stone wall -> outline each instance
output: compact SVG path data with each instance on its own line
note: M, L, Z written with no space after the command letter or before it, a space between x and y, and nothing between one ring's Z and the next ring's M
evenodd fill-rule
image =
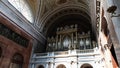
M0 35L0 45L2 52L0 59L0 68L8 68L9 67L11 62L12 62L13 55L16 53L18 53L22 55L24 60L23 62L24 64L23 63L23 68L28 68L28 66L29 62L32 49L33 42L33 38L23 30L18 27L17 27L14 25L10 23L11 22L7 20L7 19L0 15L0 24L4 25L5 28L5 26L10 30L12 30L12 32L18 34L18 35L27 39L28 39L28 42L27 47L22 46L22 45L17 43L9 38L6 38L8 37L1 34Z
M115 51L117 58L118 63L120 66L120 30L119 32L120 28L120 23L119 25L120 21L119 23L120 19L120 16L117 16L118 13L119 15L120 9L119 5L120 7L120 2L119 4L120 1L116 0L105 0L107 1L104 0L100 1L102 2L101 8L103 8L104 12L104 17L105 17L107 21L107 25L109 30L110 38L111 36L112 43L115 49ZM116 13L115 16L112 16L112 14L107 12L107 9L112 5L116 5L117 6L117 10L114 12ZM114 3L113 4L113 2L114 2Z

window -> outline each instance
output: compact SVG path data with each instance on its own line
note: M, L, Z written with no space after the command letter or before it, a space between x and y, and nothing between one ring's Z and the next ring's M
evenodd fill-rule
M18 53L14 54L14 56L12 58L11 63L9 68L22 68L23 66L23 62L24 60L22 55Z
M33 18L31 10L27 2L25 1L27 0L8 0L20 13L29 21L32 23L33 23Z

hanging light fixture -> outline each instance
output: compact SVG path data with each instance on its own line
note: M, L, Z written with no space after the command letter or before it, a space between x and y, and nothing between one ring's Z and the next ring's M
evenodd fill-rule
M110 6L107 10L107 12L112 13L112 14L115 13L115 12L117 8L115 5Z
M111 13L111 17L119 17L120 15L120 14L116 14L115 11L117 10L117 6L115 5L114 0L107 0L109 5L108 9L107 10L108 13Z

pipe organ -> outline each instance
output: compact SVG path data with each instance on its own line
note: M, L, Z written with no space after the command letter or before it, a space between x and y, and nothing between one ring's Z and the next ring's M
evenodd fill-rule
M46 49L48 52L53 51L62 51L69 50L78 49L82 50L87 49L91 49L97 45L93 44L95 45L92 45L91 35L90 32L91 34L90 30L87 32L80 32L78 28L77 24L73 25L69 25L71 26L66 25L65 27L61 27L57 28L56 32L56 36L48 37L47 40L47 49Z

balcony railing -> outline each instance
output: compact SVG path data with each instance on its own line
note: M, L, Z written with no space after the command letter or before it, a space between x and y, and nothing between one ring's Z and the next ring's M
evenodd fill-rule
M47 57L60 56L71 55L75 54L74 55L87 54L85 55L90 54L94 54L96 52L95 49L87 49L85 50L75 50L61 51L52 52L42 53L36 53L35 52L34 57Z

